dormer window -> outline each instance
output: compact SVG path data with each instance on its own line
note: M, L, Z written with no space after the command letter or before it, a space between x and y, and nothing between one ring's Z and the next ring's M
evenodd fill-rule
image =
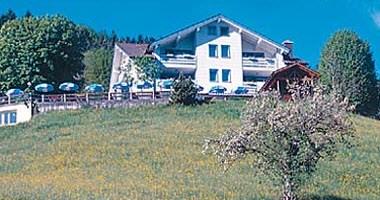
M217 35L217 30L216 26L208 26L208 35Z
M229 36L229 27L220 27L220 35L223 36Z

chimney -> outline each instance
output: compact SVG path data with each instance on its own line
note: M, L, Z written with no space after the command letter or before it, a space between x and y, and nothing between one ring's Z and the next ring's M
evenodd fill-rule
M293 52L294 42L290 40L286 40L282 42L282 45L286 47L290 50L288 55L291 59L293 56Z

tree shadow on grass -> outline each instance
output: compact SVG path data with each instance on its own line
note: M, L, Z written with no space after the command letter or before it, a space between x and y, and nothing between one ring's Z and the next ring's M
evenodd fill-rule
M352 199L340 197L332 195L308 195L303 197L302 196L301 200L352 200Z

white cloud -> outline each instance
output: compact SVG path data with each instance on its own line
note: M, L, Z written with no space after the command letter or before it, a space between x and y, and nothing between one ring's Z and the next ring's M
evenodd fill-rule
M380 11L374 11L376 12L372 12L371 15L372 19L379 29L380 27Z

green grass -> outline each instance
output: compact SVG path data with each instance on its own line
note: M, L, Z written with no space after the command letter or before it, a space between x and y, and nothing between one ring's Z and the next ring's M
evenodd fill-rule
M37 117L32 122L12 127L0 128L0 199L277 199L281 189L272 185L265 176L256 173L253 163L249 159L236 164L228 173L223 173L214 156L201 154L204 138L215 136L223 132L227 127L239 125L239 116L244 103L237 101L231 101L196 107L182 107L168 106L104 110L87 110L51 113ZM302 189L305 199L380 199L380 123L366 118L358 117L354 120L358 131L356 146L352 149L343 151L332 161L321 162L315 175Z

